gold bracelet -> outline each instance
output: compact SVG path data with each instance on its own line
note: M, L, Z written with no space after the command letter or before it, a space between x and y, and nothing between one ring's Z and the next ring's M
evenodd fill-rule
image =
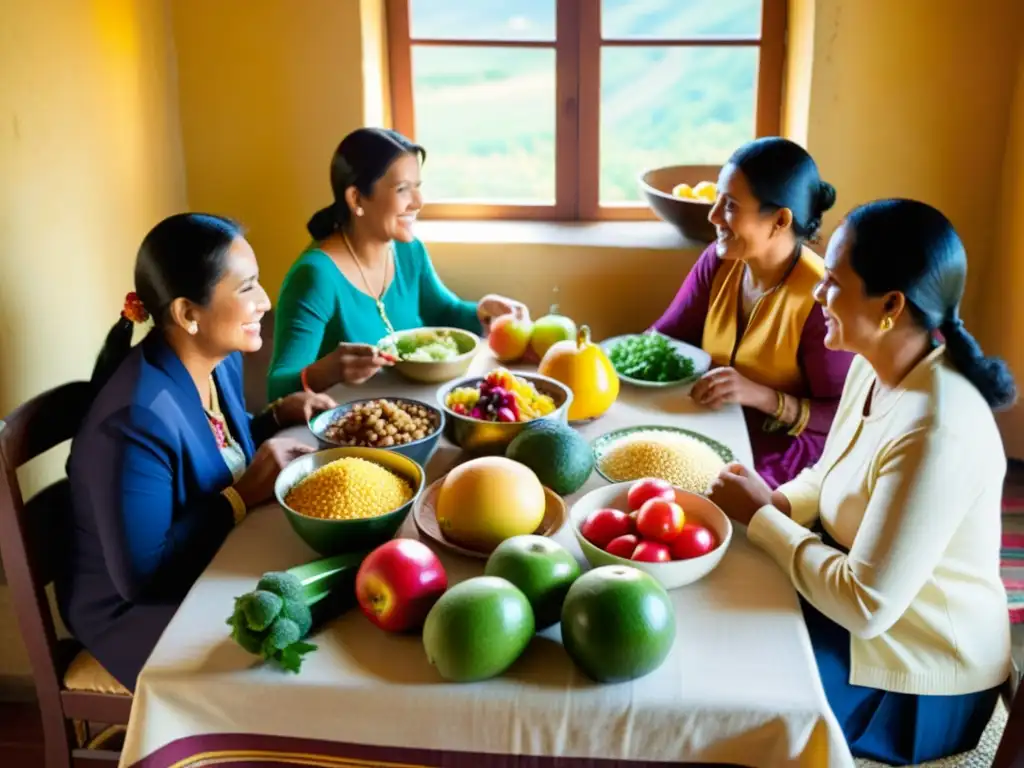
M284 398L280 397L270 403L263 409L262 414L270 413L275 423L278 427L282 426L278 418L277 411Z
M798 417L792 428L789 430L788 434L793 437L797 437L805 430L810 418L810 401L803 397L800 401L800 408Z
M247 508L245 503L238 492L234 488L229 486L220 493L228 500L233 510L234 523L237 525L244 519L247 513Z
M782 391L776 390L777 400L777 409L774 415L774 419L778 422L782 422L785 410L785 395Z

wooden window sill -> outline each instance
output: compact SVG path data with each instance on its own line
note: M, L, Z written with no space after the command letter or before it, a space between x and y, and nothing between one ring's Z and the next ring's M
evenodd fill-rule
M662 221L545 222L537 221L425 220L420 219L415 226L416 235L427 245L436 244L526 244L594 248L640 249L674 251L702 251L707 244L685 238L672 226Z

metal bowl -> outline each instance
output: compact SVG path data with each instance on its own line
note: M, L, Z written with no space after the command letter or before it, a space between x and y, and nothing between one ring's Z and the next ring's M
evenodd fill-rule
M445 332L453 337L462 352L457 356L445 361L422 361L400 360L394 364L394 369L405 378L418 383L439 383L449 381L465 374L472 362L481 344L481 338L475 334L462 329L450 327L426 327L397 332L382 339L377 346L381 348L391 347L401 338L429 332Z
M404 521L423 490L425 474L423 468L413 460L396 452L377 448L339 447L301 456L290 463L281 471L275 483L275 495L294 531L313 549L325 557L355 551L371 549L392 538ZM371 518L344 520L323 519L303 515L287 506L285 499L292 488L314 471L331 462L344 457L361 458L375 463L406 479L413 490L413 495L405 504L390 512Z
M466 451L477 455L494 454L503 454L508 445L530 422L493 422L480 420L456 413L445 405L448 393L459 387L477 387L487 376L474 376L460 379L438 388L437 396L439 405L444 412L445 420L444 434L448 440ZM512 371L513 374L531 383L539 393L551 396L557 406L553 412L533 421L550 420L568 424L568 411L573 399L573 392L560 382L540 374Z
M438 428L424 438L406 444L379 448L381 450L394 452L408 457L425 467L436 448L445 425L445 412L433 405L409 398L395 397L381 397L357 400L339 405L333 409L322 412L311 419L308 425L310 430L323 447L348 447L326 437L326 431L329 426L352 409L353 405L380 400L386 400L391 402L419 406L438 416Z

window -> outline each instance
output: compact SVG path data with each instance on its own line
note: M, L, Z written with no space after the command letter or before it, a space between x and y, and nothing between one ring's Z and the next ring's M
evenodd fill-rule
M750 138L779 133L786 0L387 0L394 127L428 149L424 217L580 220L652 218L637 181L644 170L670 165L693 165L702 178L713 179L731 152Z

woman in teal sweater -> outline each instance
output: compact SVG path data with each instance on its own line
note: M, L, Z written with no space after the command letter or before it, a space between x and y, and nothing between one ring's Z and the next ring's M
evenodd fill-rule
M383 367L395 362L376 348L376 343L391 332L427 326L455 327L484 334L495 317L510 313L527 317L524 304L492 293L475 303L460 299L441 282L422 243L413 235L412 226L422 205L420 170L426 151L394 131L363 127L348 135L340 144L331 163L331 184L336 202L313 215L307 226L314 241L293 265L282 284L275 316L274 350L267 387L271 400L302 389L321 392L339 383L353 385L363 383Z

